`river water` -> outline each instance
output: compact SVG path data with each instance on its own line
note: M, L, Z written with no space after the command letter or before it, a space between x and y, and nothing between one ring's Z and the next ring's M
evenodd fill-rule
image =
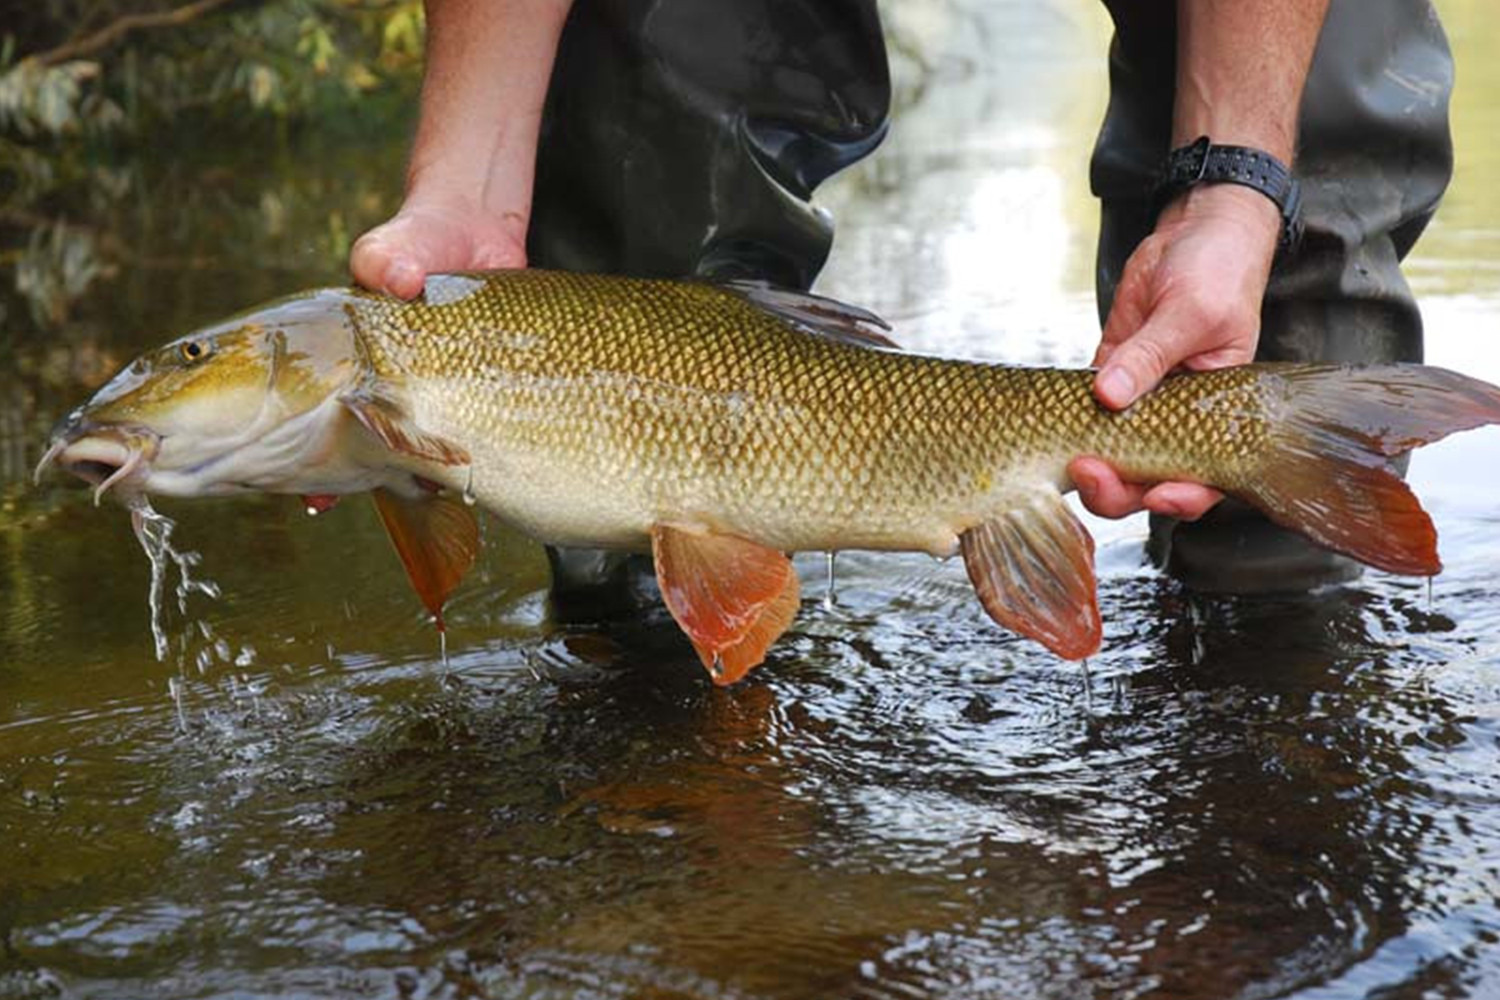
M94 509L85 490L27 480L50 423L139 348L271 295L339 276L340 260L320 248L380 216L400 171L399 135L372 147L330 149L312 137L253 165L202 152L145 183L144 207L104 217L134 253L49 336L17 340L0 389L0 997L1171 997L1500 997L1500 432L1474 432L1422 452L1410 476L1438 525L1447 570L1432 584L1380 575L1294 601L1196 598L1141 565L1142 521L1097 522L1105 648L1083 671L989 625L957 565L904 557L842 555L836 605L821 607L822 558L800 562L809 598L793 631L748 683L716 691L663 613L601 628L549 623L539 550L493 523L480 569L451 605L448 666L367 504L351 502L312 520L289 497L162 505L225 596L169 608L167 661L156 660L146 608L148 569L120 509ZM1104 101L1102 14L1085 3L932 3L890 10L902 99L897 130L876 158L827 190L841 233L822 289L886 313L908 346L1026 362L1085 363L1094 341L1085 156ZM1455 114L1461 168L1448 201L1408 270L1429 318L1429 359L1500 382L1499 66L1488 7L1458 0L1444 4L1463 73Z

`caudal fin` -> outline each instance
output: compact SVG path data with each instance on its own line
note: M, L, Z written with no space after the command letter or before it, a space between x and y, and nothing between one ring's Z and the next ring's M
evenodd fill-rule
M1433 575L1441 570L1433 524L1414 494L1391 467L1391 458L1455 432L1500 422L1500 388L1445 369L1415 365L1384 365L1363 367L1288 366L1275 372L1283 396L1273 404L1270 445L1258 476L1241 493L1275 521L1309 536L1316 542L1382 570L1409 575Z

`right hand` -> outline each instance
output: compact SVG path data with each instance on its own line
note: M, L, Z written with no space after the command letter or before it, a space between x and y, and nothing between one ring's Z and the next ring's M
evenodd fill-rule
M1174 368L1209 370L1253 361L1259 336L1259 314L1281 228L1280 215L1271 201L1259 193L1236 185L1213 185L1192 189L1163 210L1154 232L1140 244L1127 262L1094 362L1100 369L1093 388L1097 399L1111 410L1126 409ZM1195 520L1223 498L1219 492L1201 484L1186 482L1131 484L1099 458L1080 457L1068 469L1086 507L1100 516L1118 518L1142 509L1184 520Z
M497 216L477 208L469 199L454 197L411 196L393 218L360 236L351 249L350 267L356 281L367 288L410 299L421 293L427 274L455 271L526 267L525 240L527 220L515 212Z

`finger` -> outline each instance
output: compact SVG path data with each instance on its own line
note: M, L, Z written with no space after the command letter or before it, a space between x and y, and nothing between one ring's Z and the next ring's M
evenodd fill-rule
M1094 392L1101 403L1114 410L1122 410L1156 386L1166 374L1192 352L1177 310L1164 301L1137 333L1117 346L1095 379Z
M1150 313L1156 272L1167 245L1160 237L1148 236L1132 253L1127 261L1115 290L1102 332L1100 348L1095 360L1095 365L1102 365L1115 348L1135 334L1146 321Z
M1068 472L1086 508L1097 515L1110 518L1120 518L1144 509L1143 500L1147 491L1145 487L1125 482L1109 464L1098 458L1082 457L1073 460L1068 467Z
M355 281L370 290L381 290L385 270L390 260L389 250L380 237L380 227L362 235L355 241L350 252L350 270Z
M1210 487L1195 483L1169 482L1156 485L1145 492L1143 499L1144 506L1150 511L1185 521L1195 521L1224 498L1222 493Z
M416 243L403 231L410 228L397 220L374 229L359 238L351 251L351 270L357 282L373 290L385 291L405 299L413 298L422 291L426 270L412 254L399 248Z

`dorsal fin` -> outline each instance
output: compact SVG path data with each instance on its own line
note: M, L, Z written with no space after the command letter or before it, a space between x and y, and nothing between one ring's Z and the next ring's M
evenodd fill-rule
M765 282L741 279L714 282L716 287L736 295L760 309L772 314L804 332L860 347L896 350L900 347L885 334L892 328L884 320L869 311L812 293L778 287Z

